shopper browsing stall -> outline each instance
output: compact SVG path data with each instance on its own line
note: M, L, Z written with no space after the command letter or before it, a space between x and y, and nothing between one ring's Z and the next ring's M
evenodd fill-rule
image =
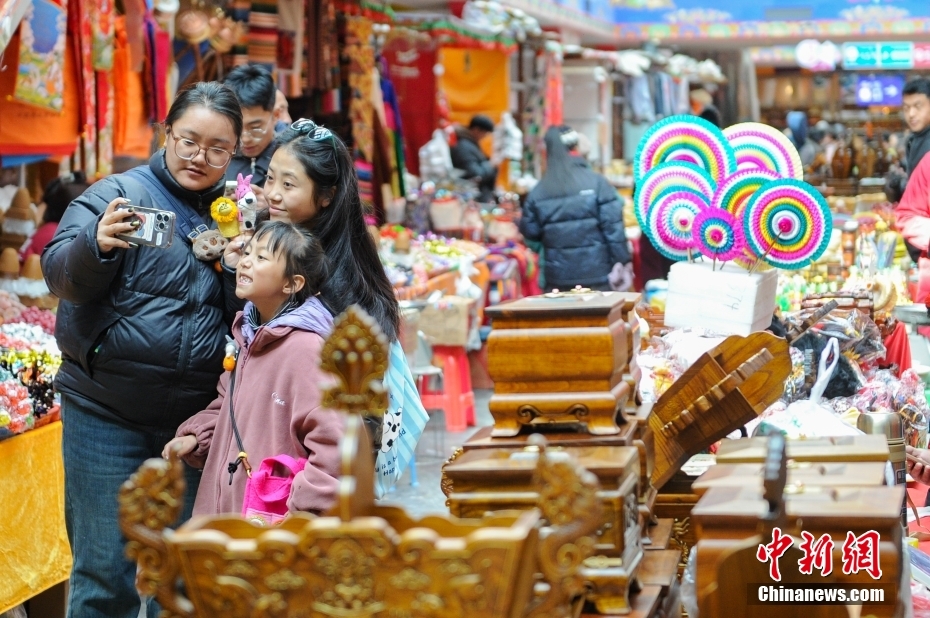
M480 142L494 131L494 124L488 116L476 115L471 120L467 128L463 127L457 127L456 132L457 142L450 150L451 157L454 168L465 171L464 178L477 181L479 192L478 200L482 202L493 202L495 198L494 192L498 171L480 147Z
M41 255L45 247L52 239L68 205L77 198L90 186L82 172L78 172L74 174L57 178L48 183L44 189L40 209L42 213L42 225L38 228L29 241L21 256L23 260L34 254Z
M222 84L201 82L181 90L165 118L167 146L153 155L148 165L100 180L67 208L56 234L43 255L42 264L48 286L60 299L55 335L64 359L54 384L62 396L63 441L66 522L74 561L70 582L69 616L76 618L137 618L141 600L135 588L135 565L127 560L117 518L117 496L120 486L148 458L157 457L182 421L208 406L216 395L216 383L221 373L228 314L223 282L212 261L200 260L184 229L208 224L210 204L224 193L224 174L242 133L242 114L234 92ZM124 204L170 210L175 214L178 233L169 247L132 246L119 237L136 229ZM184 518L189 516L200 475L188 469Z
M569 128L550 127L545 136L547 159L546 173L527 197L520 223L520 232L529 240L542 242L545 253L545 278L548 287L563 289L580 285L602 290L610 289L609 276L616 263L629 269L630 257L622 218L622 203L616 191L603 176L592 171L581 157L573 157L570 150L578 145L577 134Z
M264 459L285 456L299 466L280 516L289 511L325 512L335 500L339 467L338 444L345 429L342 414L321 408L321 384L325 381L319 365L324 340L332 330L333 318L316 296L327 277L327 261L319 241L309 233L285 222L266 222L259 227L238 263L236 295L249 301L232 326L238 352L219 381L219 396L203 411L184 422L177 431L177 437L165 446L164 455L173 447L191 465L204 470L193 514L243 513L248 467L229 474L230 463L257 467ZM240 452L249 454L245 461L240 460Z

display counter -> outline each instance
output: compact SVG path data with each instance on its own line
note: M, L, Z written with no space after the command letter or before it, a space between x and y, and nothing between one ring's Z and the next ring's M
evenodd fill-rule
M73 564L64 519L64 472L61 454L62 426L59 421L0 442L0 519L3 523L4 534L0 536L0 614L68 579Z

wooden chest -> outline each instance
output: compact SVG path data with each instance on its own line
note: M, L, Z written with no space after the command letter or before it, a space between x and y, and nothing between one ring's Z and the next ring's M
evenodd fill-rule
M635 356L634 339L638 339L638 323L632 310L639 298L639 294L608 292L593 292L589 294L569 294L559 297L536 296L505 303L486 310L493 321L493 329L488 339L488 370L495 387L489 406L494 422L493 436L514 436L522 426L553 423L584 424L590 434L607 435L619 433L617 418L635 393L635 365L631 371L630 362Z
M480 517L491 511L533 508L536 498L531 489L532 474L535 466L536 452L530 449L470 449L444 465L442 487L448 499L447 503L453 515L469 518ZM604 510L604 519L597 535L596 552L608 556L625 558L629 563L641 549L641 531L638 507L638 489L640 477L639 452L635 447L591 447L565 447L560 450L575 457L582 466L597 477L600 485L600 496ZM557 450L553 445L548 450Z
M800 494L811 488L851 488L878 487L884 485L886 464L881 462L828 462L824 463L792 462L787 468L787 484L784 492L791 494ZM763 464L718 464L710 468L692 484L692 492L701 497L710 489L720 487L750 488L762 492Z
M812 487L802 493L785 495L786 524L791 533L800 536L799 524L809 532L830 533L840 548L848 530L853 530L858 535L870 530L878 530L883 541L900 540L901 529L900 506L903 501L903 486L880 486L876 487L849 487L833 489L826 487ZM759 521L768 508L760 487L715 487L704 494L691 512L698 539L745 538L757 533Z
M882 435L862 435L787 441L787 457L797 462L884 462L890 458L886 438ZM767 438L750 438L738 440L723 440L716 455L718 463L762 463L765 459L767 444Z
M602 521L595 535L595 555L585 561L582 575L587 590L586 597L602 614L626 614L630 612L630 591L643 556L642 523L639 501L640 466L638 448L622 446L583 446L579 447L547 447L548 452L561 451L572 456L587 470L597 477L600 487L598 494L602 505ZM493 511L534 508L537 500L531 481L537 454L531 445L525 449L479 448L461 452L444 465L441 484L452 514L459 517L476 518Z
M528 446L530 436L536 434L543 436L550 447L628 446L634 446L634 436L638 429L637 425L633 423L620 424L620 432L613 435L595 435L585 432L583 426L580 431L564 431L564 428L557 425L526 428L515 436L499 437L493 437L493 426L481 427L461 446L464 451L493 448L514 449L522 449Z

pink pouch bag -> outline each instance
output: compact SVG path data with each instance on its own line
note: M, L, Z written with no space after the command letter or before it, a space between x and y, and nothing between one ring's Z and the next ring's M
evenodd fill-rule
M297 459L284 454L264 459L257 470L253 472L246 484L242 515L251 522L265 527L275 525L284 519L288 513L287 503L295 476L305 469L306 459Z

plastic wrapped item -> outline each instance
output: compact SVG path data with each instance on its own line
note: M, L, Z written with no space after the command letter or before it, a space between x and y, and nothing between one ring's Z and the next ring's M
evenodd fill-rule
M827 347L820 356L817 375L817 381L812 389L810 399L793 402L782 410L775 409L767 412L754 430L754 435L767 435L772 428L792 439L854 435L862 435L862 431L846 423L836 415L831 407L822 404L822 396L839 360L838 341L832 338Z
M643 374L639 386L641 398L644 403L655 402L684 372L687 368L687 363L673 354L671 346L663 338L653 337L650 342L649 347L637 356L637 363Z
M806 376L805 355L802 351L791 346L789 350L792 366L791 372L785 382L785 387L783 399L787 404L796 401L804 396Z
M451 176L453 169L450 150L446 135L441 129L436 129L431 138L419 151L420 167L420 174L423 179L441 180Z
M868 316L857 310L846 311L836 310L829 314L819 323L811 329L813 332L837 339L840 346L840 350L847 358L860 364L871 364L885 357L886 351L880 329Z

